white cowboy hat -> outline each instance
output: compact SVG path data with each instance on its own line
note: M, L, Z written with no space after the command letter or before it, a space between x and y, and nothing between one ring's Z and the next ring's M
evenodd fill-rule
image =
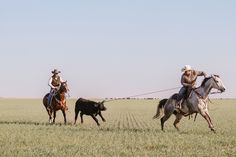
M190 65L186 65L180 70L183 72L187 71L192 70L191 66Z
M56 69L55 68L52 72L54 74L58 74L62 72L60 71L59 71Z

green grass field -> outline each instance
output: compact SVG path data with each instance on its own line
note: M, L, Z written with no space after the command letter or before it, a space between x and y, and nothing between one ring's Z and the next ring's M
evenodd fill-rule
M193 119L184 118L181 122L180 127L181 131L177 132L173 126L174 116L165 124L165 132L160 131L160 120L151 120L155 113L158 100L121 100L106 103L107 111L102 113L107 122L103 123L98 116L101 127L98 127L91 117L84 116L84 124L81 126L79 118L76 126L72 125L74 117L74 106L75 100L68 100L69 110L67 113L68 125L64 125L62 114L58 111L55 125L49 125L47 113L40 100L34 99L0 99L0 156L30 156L34 157L51 156L55 157L94 156L141 156L167 156L180 157L184 156L188 157L192 156L201 157L201 156L208 157L236 156L236 100L215 100L214 103L209 105L209 109L217 134L211 132L205 120L200 116L197 117L197 121L193 123Z

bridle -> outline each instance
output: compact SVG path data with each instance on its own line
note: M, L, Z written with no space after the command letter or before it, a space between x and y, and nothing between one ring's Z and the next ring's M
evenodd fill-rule
M217 75L211 75L213 76L209 77L211 79L212 78L216 84L218 89L219 88L220 88L218 84L216 79L214 78L216 77L220 77ZM207 97L205 98L199 93L195 90L194 91L197 95L198 97L204 100L208 98ZM212 92L209 94L216 94L224 92L219 90L216 92Z

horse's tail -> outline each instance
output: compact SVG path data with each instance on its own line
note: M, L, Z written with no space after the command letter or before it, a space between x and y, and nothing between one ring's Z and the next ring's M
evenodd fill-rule
M165 104L166 104L166 103L168 99L162 99L159 103L157 107L157 111L155 117L154 115L153 119L159 118L161 109L163 109Z

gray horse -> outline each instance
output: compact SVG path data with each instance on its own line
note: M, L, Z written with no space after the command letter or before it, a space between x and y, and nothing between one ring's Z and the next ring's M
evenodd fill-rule
M209 115L207 103L208 97L212 89L216 89L220 91L221 91L221 93L225 91L225 86L224 86L222 81L218 75L211 75L211 76L204 79L200 87L197 88L193 90L192 91L187 99L183 101L182 106L181 104L181 109L177 108L177 104L176 106L178 94L176 94L172 95L169 99L164 99L160 101L158 106L156 115L152 118L154 119L159 117L161 109L164 109L164 115L161 119L161 127L164 132L164 123L169 119L172 114L175 114L176 118L174 122L174 127L179 131L178 124L184 115L185 117L194 113L199 113L204 117L208 124L211 131L215 132L214 125L213 127L212 121Z

